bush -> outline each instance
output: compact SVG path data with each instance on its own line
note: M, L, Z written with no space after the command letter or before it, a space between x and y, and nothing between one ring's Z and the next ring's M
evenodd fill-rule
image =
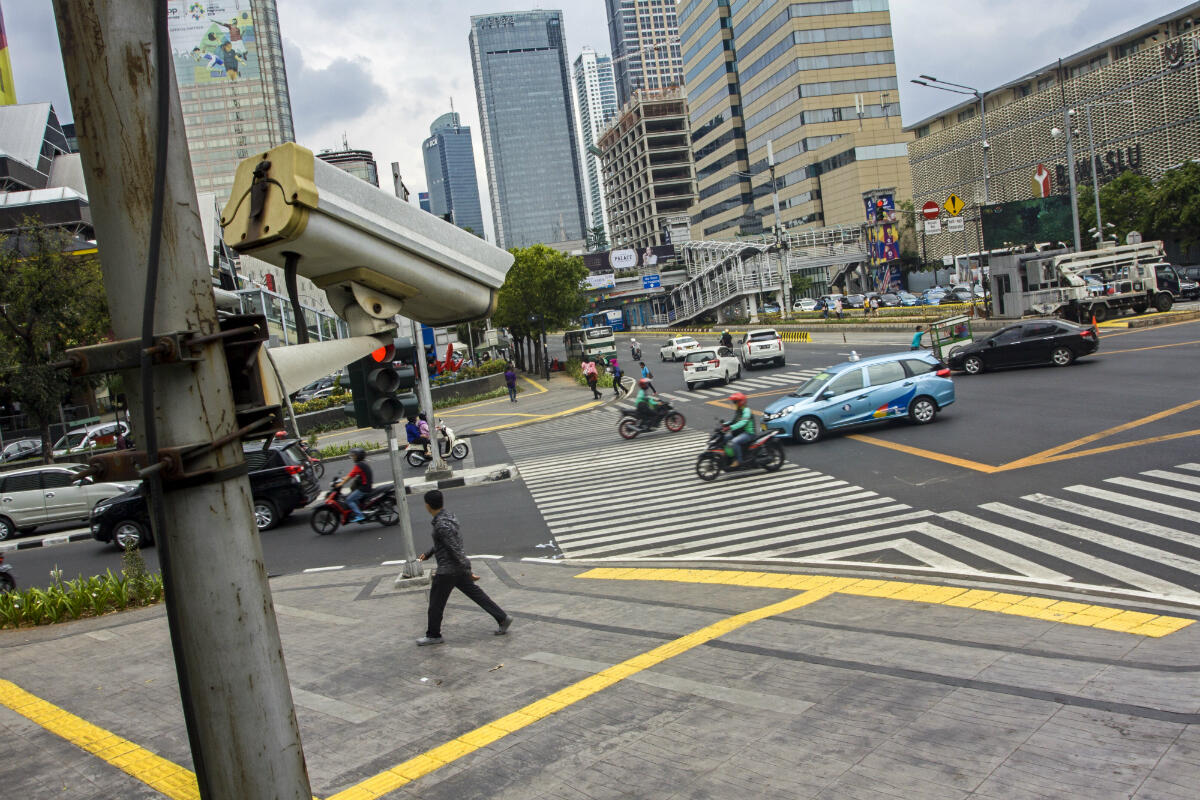
M493 360L480 365L463 367L456 372L444 372L436 376L431 376L431 385L441 385L472 379L484 377L490 375L505 372L505 361L497 359Z
M108 569L103 576L81 577L63 582L60 569L53 570L54 585L46 590L34 588L0 594L0 628L14 628L58 623L122 610L126 608L154 605L163 599L163 585L161 573L147 573L144 561L136 547L132 546L125 551L122 573L118 576Z
M344 388L339 386L330 396L302 402L293 403L294 413L299 414L322 410L331 407L344 405L352 400L352 394Z
M337 443L328 445L317 450L316 453L322 459L335 457L347 454L352 449L357 448L361 448L369 452L373 450L381 449L384 445L358 441L353 442Z
M566 362L565 366L565 370L573 377L577 384L584 386L588 385L586 379L583 374L580 360L573 359ZM598 381L598 387L605 388L612 388L613 384L613 377L605 371L602 367L597 367Z

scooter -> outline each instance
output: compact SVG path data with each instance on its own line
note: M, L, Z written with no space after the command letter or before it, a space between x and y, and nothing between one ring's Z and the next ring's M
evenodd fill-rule
M706 450L699 455L696 466L697 475L704 481L714 481L722 471L733 472L760 467L769 472L778 471L782 466L785 458L782 446L776 439L778 431L764 432L743 448L744 461L736 467L730 466L734 456L733 446L725 441L729 429L727 425L721 424L716 428L706 444Z
M4 563L4 555L0 552L0 593L12 591L16 591L16 582L10 565Z
M644 422L635 410L627 409L621 409L621 416L618 422L618 431L621 437L628 440L633 439L641 433L645 433L657 428L660 424L664 424L667 430L673 433L682 430L686 423L684 415L674 410L669 402L661 400L659 416L651 422Z
M448 458L461 461L469 454L470 448L466 439L458 439L451 428L447 427L442 420L437 420L437 439L443 459ZM405 452L405 459L411 467L419 467L432 461L432 456L425 452L422 443L409 443Z
M324 499L324 503L312 511L309 523L317 534L324 535L331 535L342 525L348 524L353 514L337 485L340 475L332 481L331 489ZM373 490L367 494L359 504L365 518L360 524L368 522L377 522L385 526L395 525L399 520L393 486Z
M642 360L642 350L640 346L635 345L631 347L631 357L634 362L638 362Z

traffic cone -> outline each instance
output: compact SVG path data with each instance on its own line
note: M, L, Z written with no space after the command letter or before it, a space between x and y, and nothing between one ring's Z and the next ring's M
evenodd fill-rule
M1094 313L1093 313L1091 317L1091 324L1093 328L1097 328L1097 324L1096 319Z

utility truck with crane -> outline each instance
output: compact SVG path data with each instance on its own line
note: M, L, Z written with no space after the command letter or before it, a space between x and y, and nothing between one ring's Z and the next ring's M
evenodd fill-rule
M1151 241L1074 253L1064 249L993 257L990 272L995 317L1016 319L1028 314L1055 315L1080 322L1101 322L1129 311L1139 315L1151 309L1167 312L1173 305L1172 291L1157 284L1157 268L1166 263L1162 241Z

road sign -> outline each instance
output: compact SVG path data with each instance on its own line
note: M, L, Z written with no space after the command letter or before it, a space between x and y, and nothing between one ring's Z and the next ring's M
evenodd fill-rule
M927 201L922 208L922 214L929 220L937 220L940 214L940 209L937 203L932 201Z
M924 221L924 232L927 234L939 234L942 230L941 220L937 219L928 219Z
M952 216L957 217L963 209L964 205L963 201L956 194L950 194L943 205L946 211Z
M958 216L950 217L946 222L946 230L949 232L960 232L964 230L964 221L962 217Z
M1131 231L1127 233L1126 242L1129 246L1143 243L1143 235L1137 231Z
M643 289L661 288L661 278L660 274L654 274L652 275L643 275L642 278Z

